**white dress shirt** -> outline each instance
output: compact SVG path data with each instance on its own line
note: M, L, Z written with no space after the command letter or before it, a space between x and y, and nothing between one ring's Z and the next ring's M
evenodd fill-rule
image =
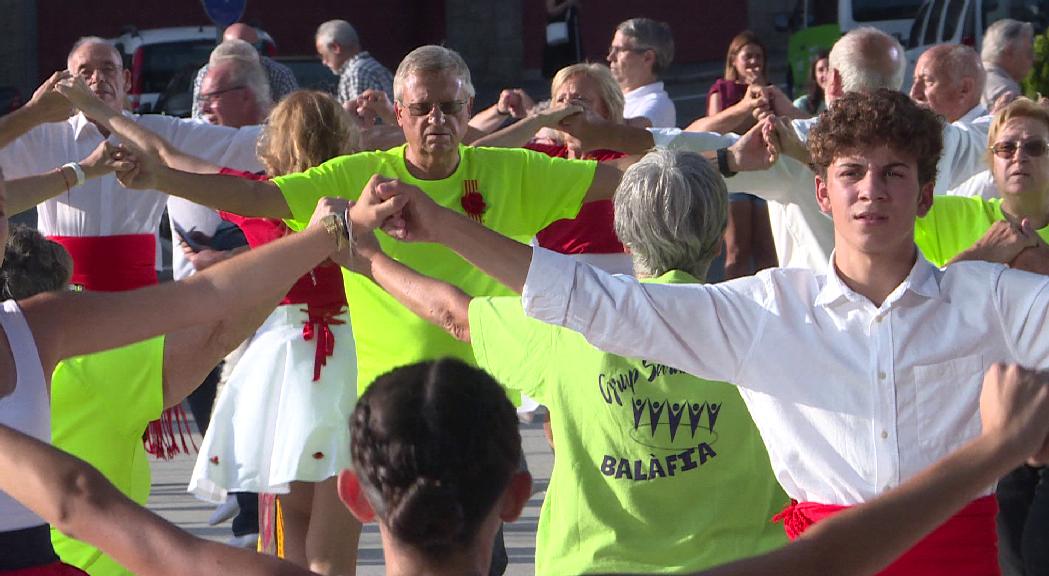
M990 170L985 170L971 177L960 185L948 191L947 195L967 197L981 197L987 200L1001 197Z
M524 309L529 316L578 331L593 345L612 354L647 358L705 379L736 383L766 444L777 480L794 500L851 506L867 500L912 477L979 433L978 403L984 371L995 361L1013 362L1044 369L1049 366L1049 278L983 262L963 262L940 271L920 255L908 276L879 307L847 287L836 274L824 275L801 269L769 269L752 276L714 285L673 285L641 284L629 277L609 275L544 249L535 249L523 293Z
M104 236L130 234L153 234L158 227L168 195L152 190L127 190L118 183L114 175L110 174L85 183L38 205L39 230L46 235L77 236ZM39 125L0 150L0 164L7 178L17 178L48 172L68 162L79 162L90 154L104 139L98 129L80 113L65 121ZM212 125L199 121L156 115L130 116L143 126L158 134L179 149L219 165L253 171L262 169L256 157L256 143L261 126L251 126L238 129Z
M745 191L763 198L769 202L770 220L780 266L807 268L821 273L825 272L834 241L832 221L820 209L815 198L814 174L806 165L782 155L768 170L741 172L725 180L729 189ZM991 115L945 125L943 133L943 153L939 161L935 194L944 194L986 167L984 160ZM701 152L715 150L733 143L740 137L733 134L719 135L712 133L688 132L675 129L653 129L651 131L655 145ZM805 142L819 117L791 121L801 141Z
M676 107L665 90L663 82L659 81L645 85L624 93L624 118L645 117L651 121L653 127L660 128L664 127L671 128L676 126Z

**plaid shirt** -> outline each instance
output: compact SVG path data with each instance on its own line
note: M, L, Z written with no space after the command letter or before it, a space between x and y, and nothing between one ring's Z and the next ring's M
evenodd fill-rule
M358 53L345 62L338 74L340 78L338 86L337 99L341 104L354 99L367 89L374 89L384 91L392 100L393 92L393 74L364 50Z
M271 98L274 103L278 102L289 93L300 88L293 73L288 67L264 56L260 56L261 63L269 81L271 93ZM192 117L197 118L203 116L199 100L201 87L208 68L206 63L198 72L195 78L193 88L193 98Z

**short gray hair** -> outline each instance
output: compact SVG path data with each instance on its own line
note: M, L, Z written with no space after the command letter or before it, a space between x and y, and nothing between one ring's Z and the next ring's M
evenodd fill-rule
M271 91L268 78L261 64L257 53L249 57L238 54L221 55L216 58L213 54L209 62L209 72L220 66L230 66L230 86L245 86L253 94L263 116L267 115L273 104L271 96ZM232 42L236 42L247 45L254 52L250 44L240 40L231 40L222 43L223 45Z
M943 73L956 83L967 77L975 79L974 91L977 95L982 94L986 75L980 57L972 47L964 44L936 44L929 48L925 55L934 62L935 70Z
M614 200L615 215L614 220L615 230L621 242L630 249L636 274L656 277L672 270L685 270L700 280L704 279L711 262L719 253L728 215L728 200L725 182L707 160L692 152L655 148L626 170L617 189Z
M120 52L109 40L96 36L86 36L78 39L67 54L67 68L73 54L83 46L91 44L96 44L108 46L114 56L118 66L123 70L123 58ZM75 72L71 70L69 72Z
M672 33L669 25L663 22L645 18L632 18L621 23L617 26L617 30L633 39L638 48L653 50L656 56L656 60L652 70L653 74L660 74L670 67L674 56L674 42Z
M424 45L414 50L404 57L398 67L393 80L394 99L400 102L405 84L409 76L419 73L435 73L449 71L455 73L468 97L472 98L476 94L472 83L470 71L466 63L456 51L437 45Z
M333 43L346 47L360 48L360 43L358 35L355 29L349 22L339 19L325 21L318 27L315 38L326 45Z
M1032 24L1028 22L1024 22L1013 19L1001 19L990 25L986 30L982 46L981 57L984 62L990 64L997 64L1005 53L1021 39L1033 39L1034 32Z
M880 89L900 90L904 77L906 61L903 46L892 36L871 26L864 26L849 31L834 44L829 55L829 66L840 74L843 92L860 92L873 93Z

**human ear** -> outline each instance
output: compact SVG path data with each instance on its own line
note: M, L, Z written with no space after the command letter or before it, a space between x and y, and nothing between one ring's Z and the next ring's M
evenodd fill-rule
M365 496L359 479L353 471L347 469L340 472L337 481L337 490L340 499L357 519L362 523L367 523L375 520L376 514Z
M817 202L821 211L829 215L832 213L826 177L815 175L815 193Z
M935 180L927 183L920 188L918 196L918 204L916 213L918 217L924 217L933 206L934 198Z
M532 482L532 477L528 472L524 471L515 473L502 497L500 505L500 518L505 522L513 522L518 518L531 496Z

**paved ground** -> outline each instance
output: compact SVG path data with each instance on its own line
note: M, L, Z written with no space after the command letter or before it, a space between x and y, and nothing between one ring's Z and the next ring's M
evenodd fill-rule
M148 505L150 509L192 533L213 540L224 541L231 536L229 522L212 528L207 525L207 519L213 509L211 505L197 500L184 491L193 466L193 458L183 455L171 461L153 463L153 485ZM518 521L505 527L504 531L511 564L506 573L510 576L534 575L535 534L540 509L552 468L553 456L544 439L541 424L522 424L521 430L526 457L534 479L534 494ZM379 576L385 573L377 525L365 525L361 541L357 575L362 576Z

